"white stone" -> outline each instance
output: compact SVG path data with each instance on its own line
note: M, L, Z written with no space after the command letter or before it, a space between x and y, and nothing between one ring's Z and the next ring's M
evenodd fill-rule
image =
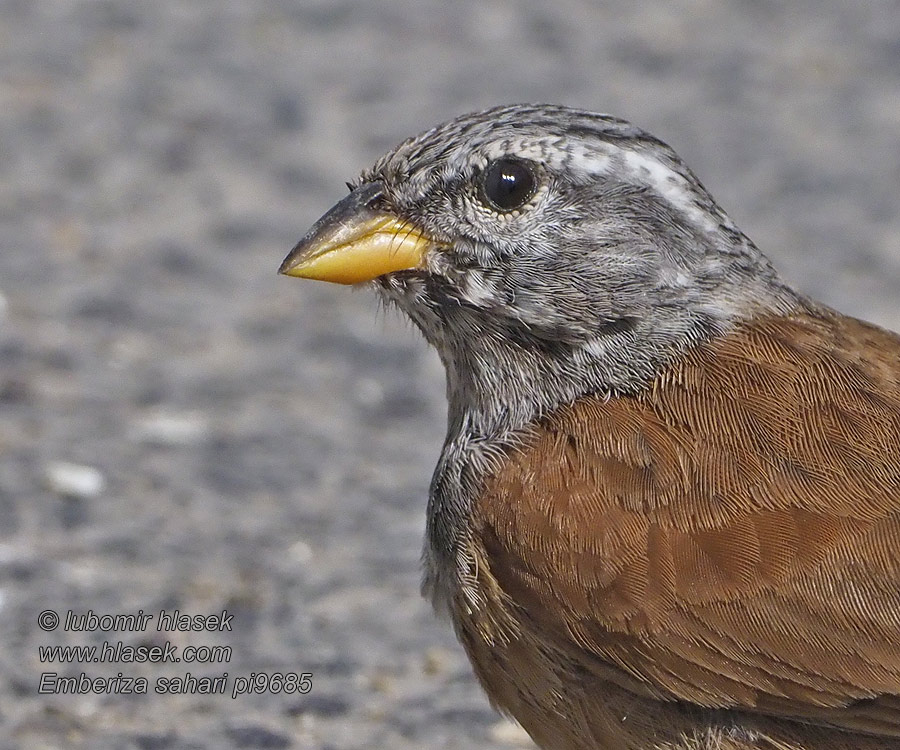
M158 412L143 417L135 423L131 437L140 442L157 445L180 446L196 444L202 441L209 432L209 426L206 419L202 414L195 412L174 413Z
M106 482L105 476L95 467L62 461L54 461L48 463L45 468L45 477L49 488L58 494L72 497L89 498L95 497L101 494L105 488Z
M491 739L499 744L515 747L529 748L533 747L533 743L526 731L518 724L512 721L505 719L491 726L490 733Z
M297 540L288 550L288 555L296 562L302 564L310 562L313 557L313 551L310 545L306 542L302 540Z

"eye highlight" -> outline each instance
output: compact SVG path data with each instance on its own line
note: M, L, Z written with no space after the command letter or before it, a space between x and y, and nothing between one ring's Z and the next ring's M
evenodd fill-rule
M515 159L503 158L492 162L484 172L481 183L481 193L486 203L499 211L510 211L521 207L533 196L536 186L536 178L533 168L524 162Z

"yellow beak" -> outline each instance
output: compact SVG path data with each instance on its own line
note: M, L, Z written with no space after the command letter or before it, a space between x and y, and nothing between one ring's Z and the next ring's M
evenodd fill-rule
M382 186L377 181L359 186L317 221L310 231L293 249L280 266L279 273L291 276L348 284L363 282L391 272L424 268L425 252L437 244L413 225L389 213L370 208L371 203L382 194Z

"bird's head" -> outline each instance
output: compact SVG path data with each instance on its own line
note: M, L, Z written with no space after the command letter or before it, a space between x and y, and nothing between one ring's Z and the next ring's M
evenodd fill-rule
M313 227L280 266L283 274L346 283L370 282L408 315L440 353L446 365L451 399L498 411L520 403L523 418L589 392L627 392L644 383L670 358L690 345L761 311L790 309L797 297L779 281L767 260L730 220L669 146L623 120L557 106L513 104L463 116L401 143L350 184L351 192Z

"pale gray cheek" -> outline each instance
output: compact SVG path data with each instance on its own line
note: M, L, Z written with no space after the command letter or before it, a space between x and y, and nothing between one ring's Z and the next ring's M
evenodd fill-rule
M488 278L481 270L472 270L467 272L461 280L461 295L464 300L475 307L484 308L491 308L497 306L501 301L501 295L493 281Z
M539 338L551 337L565 342L581 338L590 329L582 322L586 312L578 302L559 294L550 296L536 292L519 290L516 294L514 305L511 309L509 316L525 324Z
M521 290L516 296L515 303L515 308L520 318L527 322L531 322L535 324L547 323L552 322L559 317L558 313L548 301L541 295L528 291Z

